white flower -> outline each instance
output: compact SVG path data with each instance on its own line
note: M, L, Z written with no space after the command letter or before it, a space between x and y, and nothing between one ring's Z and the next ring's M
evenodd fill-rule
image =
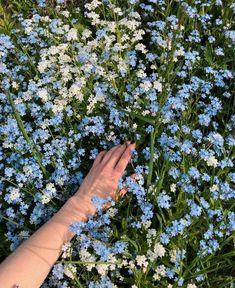
M92 254L85 249L87 248L82 248L79 250L79 254L82 261L87 262L96 262L96 257L92 255L90 255ZM95 268L95 264L91 263L92 264L85 264L86 266L87 271L91 271L94 266Z
M91 11L92 10L93 10L98 7L101 3L101 1L95 0L91 1L90 3L86 3L84 6L85 8Z
M84 97L84 96L81 91L82 85L84 83L79 83L75 82L77 83L73 83L69 89L69 93L70 97L76 96L74 97L80 101L82 101Z
M162 257L164 256L166 251L163 245L159 243L156 243L154 246L154 248L152 252L150 249L147 251L147 255L149 259L151 262L155 261L158 257Z
M198 287L194 284L189 284L188 283L187 288L196 288Z
M148 242L151 243L152 243L153 239L155 238L157 233L156 229L151 228L150 230L149 228L146 236Z
M153 275L153 279L156 280L160 280L161 276L163 276L164 278L166 271L166 269L164 265L159 265L161 266L157 266L155 274Z
M78 39L77 30L78 29L72 28L71 28L68 33L67 36L67 40L69 41L73 40L77 40Z
M96 267L97 271L99 274L104 276L108 273L109 269L109 265L107 264L96 264Z
M42 203L45 204L49 202L50 202L50 201L56 194L56 189L53 183L49 183L45 186L47 187L43 190L43 195L41 197Z
M150 111L149 110L145 110L143 111L142 112L143 117L144 116L150 114Z
M149 52L148 51L145 46L144 44L140 43L138 43L135 47L135 49L140 51L145 54L145 53Z
M56 189L53 183L49 183L46 185L46 189L47 189L53 192L56 192Z
M65 242L62 247L61 249L63 252L61 256L63 259L64 259L70 256L71 252L71 242Z
M41 16L41 21L47 22L51 20L50 19L49 16Z
M219 47L220 48L215 49L215 54L218 56L224 56L224 54L223 49Z
M150 81L146 80L145 82L144 80L142 84L141 82L139 86L143 88L145 92L146 90L146 92L149 91L152 87L152 83Z
M141 29L136 31L135 31L133 35L132 41L134 42L134 40L137 41L144 39L143 38L142 34L143 36L145 33L145 31Z
M92 20L92 23L91 24L95 26L95 25L99 25L100 21L100 17L99 14L98 14L94 12L91 12L87 13L86 11L85 15Z
M207 160L206 161L208 166L210 166L217 167L218 165L218 160L214 157L216 156L211 156L207 157Z
M18 89L19 88L19 84L17 82L13 81L12 83L12 87L15 89Z
M128 261L125 259L123 260L122 261L121 265L123 266L127 266L128 265Z
M213 192L219 191L218 190L219 188L217 184L214 184L211 188L210 186L210 191Z
M143 225L145 229L148 229L151 225L152 222L149 220L144 222L143 221Z
M25 33L29 35L33 30L33 27L31 26L27 26L24 30Z
M142 78L144 78L148 75L143 71L145 70L139 69L136 73L137 77Z
M20 232L19 235L20 237L25 238L29 238L30 234L29 236L29 231L24 231L24 230Z
M137 123L133 123L132 127L135 131L136 130L138 126Z
M179 49L174 52L174 57L176 58L173 59L175 63L177 61L177 57L179 56L183 56L185 53L184 49L185 48L181 47Z
M175 192L176 190L176 183L175 185L174 183L170 185L170 190L171 192Z
M61 14L67 18L69 17L70 13L67 11L62 11Z
M88 29L84 29L82 33L82 38L86 38L85 39L91 36L92 34L92 32Z
M162 83L158 81L154 81L153 84L153 88L157 90L158 92L162 92Z
M133 260L129 260L129 267L132 269L136 267Z
M38 94L39 98L44 102L48 101L48 94L47 90L43 88L44 89L39 90L37 94Z
M76 275L77 269L75 266L69 263L69 264L65 266L64 270L64 274L69 277L69 278L74 279Z
M11 191L9 197L10 195L10 200L12 201L18 199L19 199L20 195L20 190L17 188L13 188Z
M42 73L46 70L49 65L48 66L49 62L50 61L44 60L43 60L39 62L37 68L40 73Z
M41 200L42 204L46 204L50 202L51 198L50 196L44 194L41 196Z
M108 209L107 213L108 213L110 217L113 217L117 214L118 210L119 209L115 208L112 207Z
M66 32L68 32L70 28L71 27L67 24L66 24L62 26L62 29ZM73 29L73 28L72 27L72 29Z
M27 165L23 166L23 172L24 172L26 176L28 176L32 175L33 171L31 166L30 165Z
M159 243L156 243L154 247L154 252L157 258L158 257L162 257L164 256L166 251L163 245Z
M169 254L170 254L170 260L173 264L174 263L176 262L177 252L175 249L173 250L171 250Z
M144 255L137 255L136 258L137 265L141 266L144 273L146 271L148 264L147 257Z

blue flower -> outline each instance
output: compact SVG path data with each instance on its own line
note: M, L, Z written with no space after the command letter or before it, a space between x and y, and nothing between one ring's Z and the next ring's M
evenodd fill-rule
M92 205L93 203L96 208L98 212L103 210L103 207L102 209L103 204L110 202L112 200L111 196L106 197L108 198L103 198L97 195L96 195L91 198Z
M163 244L168 244L170 241L170 237L165 233L161 233L160 238L160 242Z
M208 39L209 44L210 43L214 43L216 39L215 38L214 36L209 36Z
M229 172L228 175L230 179L234 184L235 182L235 172Z
M114 254L120 253L118 254L125 252L123 251L127 248L128 244L127 242L119 241L118 241L113 245L112 249L112 253L116 253Z
M229 219L228 223L228 227L230 231L231 231L235 230L235 213L233 211L229 211L227 215L228 221Z
M171 202L171 197L169 196L164 192L160 193L157 197L157 202L159 206L159 207L169 209L171 205L170 200Z
M97 255L98 254L100 257L101 255L100 260L101 261L107 261L109 257L109 256L111 253L111 249L109 248L105 245L101 243L94 243L94 249Z
M112 288L114 287L113 284L108 276L101 276L101 280L99 282L95 281L95 282L93 281L89 282L88 288ZM130 0L132 1L134 0Z
M211 119L209 116L210 115L204 114L199 114L199 117L198 115L200 125L205 126L209 126Z
M233 167L234 165L231 159L227 158L224 159L219 162L219 166L223 169L226 167Z
M171 167L168 173L168 174L174 178L175 179L179 178L180 174L180 173L179 169L172 167Z
M152 208L153 210L153 205L150 203L146 202L142 202L140 206L143 212L143 216L142 214L141 219L144 223L145 222L153 217L153 213Z
M82 221L75 221L69 225L69 229L77 235L80 236L82 231L83 231L83 228L86 227L86 223Z
M201 175L197 168L192 166L192 168L191 166L188 172L189 175L194 179L199 179L200 175Z
M198 143L201 143L202 137L203 137L202 132L198 129L194 130L192 132L193 139L194 137L196 139Z
M53 266L52 273L57 279L63 279L64 275L64 269L63 264L59 263L57 264L56 264Z
M193 202L192 202L189 204L190 208L190 215L193 216L197 217L201 215L202 211L202 208L198 205Z
M200 202L201 206L205 209L208 209L210 206L208 202L202 197L200 197Z

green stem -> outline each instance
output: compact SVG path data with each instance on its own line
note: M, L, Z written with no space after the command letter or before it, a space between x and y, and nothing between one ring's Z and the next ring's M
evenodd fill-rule
M153 129L155 130L151 132L151 141L150 154L149 169L147 181L147 186L148 188L150 184L152 179L153 167L154 151L154 145L155 141L156 133L157 130Z
M6 93L8 97L8 99L13 110L13 113L16 120L19 128L28 144L28 145L32 147L32 153L41 169L43 173L46 177L48 177L48 173L45 168L42 164L39 151L38 151L36 146L35 143L33 143L28 135L27 131L24 126L23 122L17 110L14 102L8 90Z
M4 216L1 217L8 221L18 226L20 226L19 223L16 222L12 220L11 219Z

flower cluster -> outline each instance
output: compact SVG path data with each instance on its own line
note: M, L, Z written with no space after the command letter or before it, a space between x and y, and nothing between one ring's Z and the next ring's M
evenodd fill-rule
M99 151L110 148L131 138L137 143L137 149L133 151L131 162L119 184L128 188L128 192L120 201L104 212L101 207L106 200L94 197L93 202L100 214L90 218L86 223L76 221L68 227L77 235L75 243L64 243L62 261L55 265L42 287L90 287L133 287L220 287L232 284L235 278L231 277L234 243L235 219L234 207L235 189L234 153L235 149L235 122L233 88L234 77L233 68L235 36L231 21L235 8L233 1L201 1L130 0L126 1L92 0L78 7L75 1L60 0L54 1L39 0L27 14L24 10L12 15L15 25L0 35L0 230L4 234L4 243L8 243L11 252L40 225L49 219L70 196L78 189ZM127 175L134 172L138 175L136 181Z

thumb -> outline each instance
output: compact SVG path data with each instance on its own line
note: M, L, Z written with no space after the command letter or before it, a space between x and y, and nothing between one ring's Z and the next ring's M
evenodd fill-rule
M122 198L128 191L128 188L126 187L121 188L123 189L117 190L116 197L115 201L119 201L121 197ZM102 205L104 206L102 206L104 210L108 209L109 207L110 209L111 203L109 202L104 204ZM131 178L136 181L137 177L137 174L136 173L132 173L134 174L130 175Z
M128 192L128 188L126 187L125 187L121 189L120 190L118 194L120 195L119 199L121 196L121 198ZM133 174L129 176L132 178L135 182L137 178L138 177L136 173L133 173Z

